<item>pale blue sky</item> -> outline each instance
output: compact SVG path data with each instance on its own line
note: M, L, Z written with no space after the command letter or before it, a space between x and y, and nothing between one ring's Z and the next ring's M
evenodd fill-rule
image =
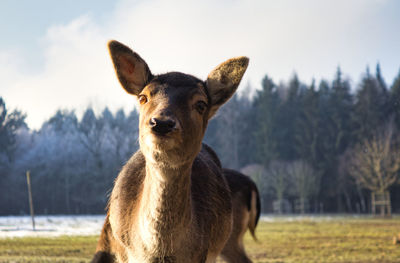
M386 81L391 84L400 69L400 0L245 0L201 1L183 0L101 1L1 0L0 5L0 96L4 97L9 107L20 109L28 113L28 124L36 129L59 108L77 109L78 114L89 105L99 110L108 105L113 110L123 107L129 111L133 106L133 99L124 93L116 80L106 49L107 40L116 39L129 45L145 59L154 73L176 70L196 75L202 79L219 63L233 56L245 55L250 57L250 65L241 88L248 83L257 88L264 74L268 73L275 82L288 81L295 71L302 81L309 84L313 78L331 80L338 64L354 84L358 83L368 64L372 71L379 60Z
M43 53L41 49L40 43L48 28L54 25L67 23L83 14L90 14L93 19L99 24L103 24L107 17L115 6L116 1L104 0L89 0L79 1L75 0L69 1L41 0L0 0L0 34L1 38L0 45L0 50L18 49L19 52L22 52L27 61L30 70L37 70L41 65L41 61L43 58Z

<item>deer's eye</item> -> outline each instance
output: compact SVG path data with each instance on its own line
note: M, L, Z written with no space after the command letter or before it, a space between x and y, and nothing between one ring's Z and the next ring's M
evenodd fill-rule
M198 101L197 103L196 101L195 108L200 114L203 114L207 108L207 104L203 101Z
M147 103L148 100L146 96L144 95L139 95L138 99L140 104L142 105L146 103Z

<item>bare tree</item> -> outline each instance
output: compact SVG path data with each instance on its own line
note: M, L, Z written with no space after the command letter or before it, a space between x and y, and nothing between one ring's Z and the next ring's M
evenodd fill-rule
M287 168L287 173L293 182L294 188L296 194L299 199L299 209L301 213L305 213L307 209L306 208L306 204L312 196L318 194L320 183L320 178L316 171L305 161L301 160L297 160L289 164Z
M360 185L372 191L372 202L376 194L387 196L382 201L386 201L387 211L390 215L391 211L390 200L390 195L387 189L398 180L400 165L400 151L398 148L398 139L395 135L395 129L393 121L392 119L384 128L376 132L372 139L367 140L355 147L351 161L350 173ZM381 210L381 214L385 216L385 206L382 202ZM372 211L374 212L375 208L373 203Z
M364 194L361 187L359 182L354 180L354 178L350 174L350 170L352 159L353 153L352 149L348 148L343 154L339 156L338 161L338 183L337 185L338 189L338 193L344 197L348 212L353 212L353 206L351 198L352 194L355 189L358 199L356 203L355 209L358 213L363 212L367 212L367 207Z
M277 212L282 214L283 210L283 203L285 195L286 195L291 183L291 181L288 175L287 168L287 163L282 161L271 161L269 166L266 172L266 182L272 189L275 192L277 200L276 199Z

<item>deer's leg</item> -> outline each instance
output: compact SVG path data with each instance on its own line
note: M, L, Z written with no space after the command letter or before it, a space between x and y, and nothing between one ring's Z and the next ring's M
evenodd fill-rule
M96 252L91 262L92 263L111 263L116 262L115 259L115 257L111 254L107 252L99 251L97 252Z
M111 263L116 262L115 257L112 253L112 248L114 240L112 236L110 223L109 222L109 218L108 214L107 214L101 233L99 240L97 245L96 252L91 262L92 263Z
M243 248L239 247L234 244L231 246L227 247L227 249L222 252L221 256L226 262L231 263L252 263L252 262L247 256Z

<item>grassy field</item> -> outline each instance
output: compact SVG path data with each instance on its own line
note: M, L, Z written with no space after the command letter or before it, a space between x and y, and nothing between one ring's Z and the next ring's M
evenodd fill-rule
M302 220L290 221L277 219L272 222L261 222L256 230L260 243L254 242L248 234L245 238L246 250L254 262L347 262L361 262L365 263L374 262L378 263L391 262L400 262L400 245L393 245L393 235L400 233L400 218L382 220L378 219L348 219L320 220ZM79 236L71 237L64 236L55 238L14 238L0 239L0 262L88 262L93 254L98 236L83 237Z

